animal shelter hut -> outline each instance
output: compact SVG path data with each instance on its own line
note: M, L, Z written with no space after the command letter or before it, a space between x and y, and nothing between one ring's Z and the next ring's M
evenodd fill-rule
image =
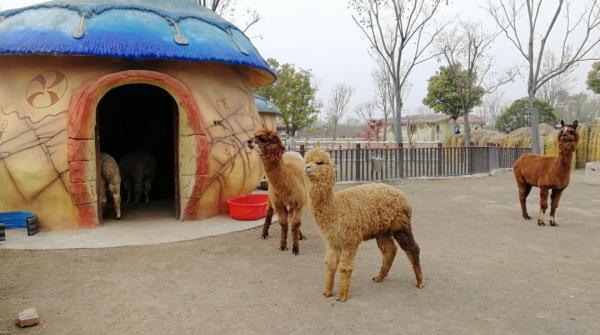
M227 213L226 199L250 193L257 185L263 173L257 154L246 147L247 141L266 121L257 113L252 89L275 81L275 75L247 37L236 27L202 6L195 0L74 0L48 2L28 7L0 12L0 211L29 210L38 215L42 229L68 229L97 226L103 221L98 202L99 152L110 153L117 161L125 154L142 149L155 157L157 169L152 188L152 199L169 199L172 217L182 220L200 219Z

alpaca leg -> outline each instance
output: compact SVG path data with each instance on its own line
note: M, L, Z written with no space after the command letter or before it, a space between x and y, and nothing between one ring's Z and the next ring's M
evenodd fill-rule
M300 228L301 224L301 217L302 213L296 209L292 211L291 218L292 245L293 244L292 252L294 255L298 255L299 253Z
M280 241L280 250L284 251L288 251L287 245L288 223L288 215L287 210L284 206L278 205L275 209L276 212L278 217L278 221L281 228Z
M353 246L349 248L342 249L339 263L341 278L340 290L337 296L337 300L341 302L345 302L348 298L349 290L353 268L358 246Z
M538 225L541 226L545 226L544 218L546 210L548 206L548 197L549 189L545 188L541 188L540 191L540 211L538 217Z
M415 275L418 287L423 289L424 285L424 280L420 264L420 249L413 236L412 232L409 228L408 230L401 230L394 233L394 237L400 246L405 252L408 258L412 265Z
M132 185L130 180L128 179L124 179L123 182L123 191L125 198L125 204L131 204L132 202Z
M146 205L150 203L150 197L152 185L152 179L148 179L143 182L144 204L146 204Z
M302 240L306 240L306 236L302 233L300 229L299 230L299 239Z
M327 252L325 257L326 273L326 280L324 292L324 296L331 297L333 293L334 283L335 274L340 260L340 256L341 250L333 248L327 244Z
M274 211L270 201L267 204L267 213L265 219L265 221L262 228L262 233L261 235L262 239L266 239L268 237L269 233L269 229L272 222L272 219Z
M552 226L558 226L555 215L556 213L556 209L558 206L563 190L555 189L553 189L551 195L551 206L550 217L551 215L550 224Z
M527 212L526 204L526 200L532 188L531 184L524 183L520 183L518 186L519 190L519 198L522 211L522 215L524 219L529 220L531 219Z
M134 190L133 188L134 196L134 205L139 205L141 201L143 190L143 184L141 180L134 180Z
M117 220L121 218L121 205L120 186L120 182L117 183L109 185L109 189L111 193L113 200L116 216Z
M390 234L386 234L384 235L380 235L376 237L377 244L381 252L383 258L382 263L379 274L371 279L376 282L380 282L384 280L387 276L392 265L397 251L397 248Z

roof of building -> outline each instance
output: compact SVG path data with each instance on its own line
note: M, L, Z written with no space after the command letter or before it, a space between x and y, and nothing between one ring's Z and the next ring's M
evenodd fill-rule
M254 95L254 98L257 109L259 113L272 114L282 115L281 114L281 112L274 103L267 99L259 95Z
M0 12L0 55L71 55L124 58L138 60L156 59L163 60L214 62L244 66L256 69L257 83L261 85L267 84L275 80L275 75L248 38L235 26L220 17L194 0L55 0L27 7Z

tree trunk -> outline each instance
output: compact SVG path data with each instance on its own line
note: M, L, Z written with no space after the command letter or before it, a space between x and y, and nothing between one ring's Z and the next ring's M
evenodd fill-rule
M333 130L333 141L337 140L336 139L337 131L337 122L334 121Z
M398 83L395 83L395 98L396 102L395 107L395 127L396 127L395 131L396 143L398 147L401 147L403 143L402 129L401 124L401 120L403 103L401 93L401 89Z
M464 111L463 118L464 122L465 142L465 146L470 146L471 144L471 130L469 122L469 111Z
M387 142L387 124L388 118L386 114L384 117L383 134L383 142Z
M534 107L535 93L530 89L529 93L527 109L528 109L530 116L531 123L532 149L532 153L541 153L541 150L539 138L539 116L538 111Z

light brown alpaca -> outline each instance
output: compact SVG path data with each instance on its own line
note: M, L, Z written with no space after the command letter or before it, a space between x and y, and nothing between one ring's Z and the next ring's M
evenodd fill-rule
M341 276L341 282L337 300L345 302L348 298L349 288L356 255L359 244L363 241L375 238L383 257L379 274L371 279L377 282L384 280L392 266L397 250L394 239L405 252L412 265L418 288L424 288L424 281L420 265L420 250L413 236L411 226L411 206L402 192L391 186L382 184L369 184L349 188L334 194L333 189L336 179L334 166L328 153L318 149L312 149L305 156L305 164L306 185L314 219L326 243L327 252L325 259L327 274L324 295L330 297L333 291L335 274L339 265Z
M576 130L578 125L577 120L570 124L566 124L561 119L561 124L562 128L558 134L559 150L559 157L554 157L531 154L527 154L520 157L514 164L514 172L519 191L519 198L521 206L523 218L530 221L526 206L526 199L530 192L533 186L540 187L540 210L537 221L539 226L545 226L544 218L546 210L548 206L548 194L551 189L551 200L550 225L557 226L556 218L555 216L561 195L565 188L569 185L570 179L572 156L577 147L579 136Z
M113 157L106 153L101 153L101 160L100 169L101 167L100 180L99 197L101 204L102 211L104 211L107 203L106 190L107 186L112 197L117 220L121 218L121 200L120 191L121 179L119 167L117 163Z
M280 244L280 250L287 250L287 242L288 224L291 223L292 239L292 251L296 256L299 252L299 242L301 234L300 229L302 217L302 210L306 201L306 193L303 174L304 164L302 157L296 152L286 152L279 136L275 132L265 129L261 129L255 133L255 138L247 143L252 148L256 143L266 175L269 181L269 207L273 209L278 217L278 221L281 227ZM263 238L267 238L272 212L267 216L263 230Z

